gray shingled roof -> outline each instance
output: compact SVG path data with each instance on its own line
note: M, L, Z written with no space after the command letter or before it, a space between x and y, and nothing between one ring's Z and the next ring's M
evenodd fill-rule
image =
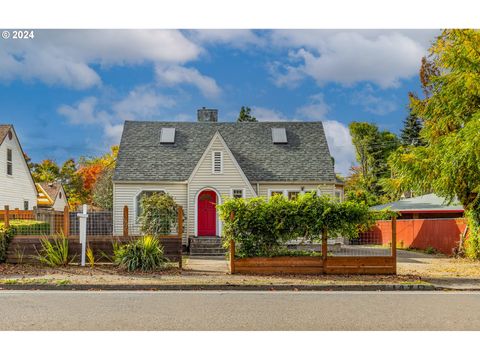
M205 123L125 121L114 178L115 181L182 181L187 180L216 132L220 133L250 182L263 181L304 181L335 182L334 168L321 122L285 122L231 123ZM272 144L271 127L285 127L289 144ZM176 127L175 144L160 144L161 127Z

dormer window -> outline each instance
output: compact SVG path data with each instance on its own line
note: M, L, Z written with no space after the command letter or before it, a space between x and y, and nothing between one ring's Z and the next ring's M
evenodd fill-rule
M219 151L213 151L212 154L212 173L215 174L222 174L223 172L223 152Z

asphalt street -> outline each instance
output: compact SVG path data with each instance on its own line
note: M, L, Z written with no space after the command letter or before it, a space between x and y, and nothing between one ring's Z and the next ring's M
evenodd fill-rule
M0 330L480 330L480 292L299 292L179 291L156 292L130 291L16 291L0 291Z

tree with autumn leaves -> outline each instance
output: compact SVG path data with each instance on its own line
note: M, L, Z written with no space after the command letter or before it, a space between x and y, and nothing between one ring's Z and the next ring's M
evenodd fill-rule
M46 159L37 164L29 164L35 182L61 182L65 189L71 207L75 207L81 204L90 204L105 209L111 209L113 196L112 176L115 165L119 147L117 145L111 147L110 152L98 157L81 157L77 164L73 158L66 161L60 166L50 159Z

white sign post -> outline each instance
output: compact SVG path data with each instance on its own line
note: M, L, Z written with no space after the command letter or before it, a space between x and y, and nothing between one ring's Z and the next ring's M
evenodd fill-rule
M84 204L82 213L77 214L77 215L79 219L79 235L80 243L82 244L81 257L81 266L85 266L86 247L86 243L87 221L88 216L87 211L87 206L88 205Z

